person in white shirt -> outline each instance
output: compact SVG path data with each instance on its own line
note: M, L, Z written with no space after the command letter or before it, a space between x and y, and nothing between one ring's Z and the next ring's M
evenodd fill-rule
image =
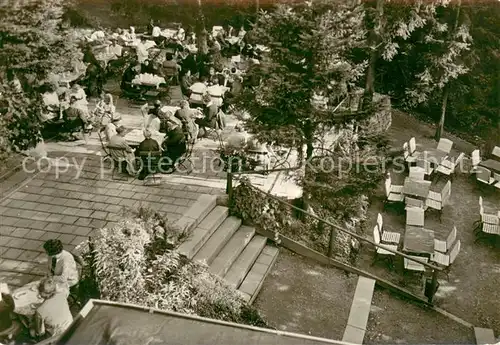
M217 107L221 107L223 103L223 96L227 89L224 86L220 85L220 80L219 76L214 76L213 81L213 85L208 87L207 90L208 94L212 97L212 101Z
M61 107L58 94L57 94L55 85L49 84L46 87L45 93L43 93L42 97L45 107L46 112L42 113L43 121L48 121L59 118L61 114Z
M112 118L111 121L106 124L105 128L105 132L106 140L109 142L111 138L117 134L117 129L119 126L119 121L122 119L118 117L114 118Z
M199 106L204 104L203 100L203 96L205 95L207 91L206 78L202 77L200 81L198 82L193 83L190 87L191 93L189 101L191 105L191 106L195 105Z
M60 335L71 325L73 319L67 299L67 294L63 291L58 291L57 282L51 278L47 278L42 280L39 286L39 295L45 300L36 310L33 319L33 326L30 330L30 335L41 337L44 339Z
M48 263L49 275L55 279L55 281L61 284L66 284L68 288L75 286L79 281L79 274L76 262L73 255L69 252L63 249L63 246L61 241L57 239L50 239L44 243L43 247L46 253L49 257Z

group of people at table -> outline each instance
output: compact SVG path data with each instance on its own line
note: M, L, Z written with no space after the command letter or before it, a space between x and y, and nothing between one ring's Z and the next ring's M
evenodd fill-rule
M77 263L78 257L65 250L60 240L52 239L45 242L43 247L48 257L48 264L45 277L27 284L13 291L4 283L0 283L1 292L0 309L0 332L3 338L0 342L11 342L18 334L23 334L33 340L38 341L59 335L65 331L72 322L73 318L68 300L70 293L74 293L80 279L80 274Z
M208 135L207 128L222 129L225 125L223 116L218 112L218 108L209 95L205 95L203 99L203 109L191 109L188 100L181 101L180 108L169 106L164 106L157 100L151 108L146 102L141 108L143 119L143 129L127 132L124 126L119 125L120 117L111 115L104 116L109 120L104 127L107 140L107 147L110 151L111 156L115 162L124 162L127 173L142 180L150 173L158 169L162 172L173 172L180 158L187 153L188 145L193 145L197 139ZM151 166L150 161L152 156L166 158L158 160L161 166L157 167ZM139 171L137 171L136 157L142 163Z

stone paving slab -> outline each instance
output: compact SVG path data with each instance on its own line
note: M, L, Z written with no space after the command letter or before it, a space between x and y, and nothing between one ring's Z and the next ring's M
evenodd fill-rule
M193 205L200 194L220 193L220 191L206 186L193 186L177 184L162 184L158 186L145 186L142 181L133 180L123 181L112 180L110 174L104 174L102 180L98 171L100 162L95 156L74 155L81 159L87 157L83 175L74 179L76 170L72 167L56 176L54 168L48 172L29 174L24 173L24 180L14 174L12 177L17 187L5 194L3 187L0 203L0 282L5 282L13 287L20 286L43 276L47 268L47 258L42 248L44 241L56 237L63 242L66 248L72 250L77 245L86 240L96 229L112 226L118 220L124 207L148 207L166 214L170 220L176 221Z

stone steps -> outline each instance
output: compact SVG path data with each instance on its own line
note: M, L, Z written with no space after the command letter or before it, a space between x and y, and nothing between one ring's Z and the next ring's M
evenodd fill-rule
M275 247L266 245L260 254L241 284L238 289L243 293L244 299L248 301L250 304L254 301L258 294L266 277L270 271L273 265L276 260L279 253L279 249Z
M211 265L214 260L219 253L231 238L241 225L241 220L237 218L233 217L225 218L222 223L212 235L205 243L202 247L194 257L195 261L201 262L207 265Z
M477 345L482 345L495 344L496 342L494 334L494 330L485 328L474 327L474 331Z
M266 244L267 240L264 236L255 235L245 248L241 254L231 267L224 277L225 282L235 288L239 287L246 276L254 264L261 253Z
M265 237L256 235L254 227L242 226L240 219L228 215L228 208L215 205L216 196L201 195L195 203L177 223L178 227L189 229L191 233L189 239L179 247L179 252L188 258L207 265L210 271L222 278L229 285L240 290L245 300L252 303L260 290L261 286L277 257L279 250L275 247L268 245Z
M346 326L342 341L353 344L362 344L365 334L369 316L375 284L375 280L360 276L356 288L348 319L347 326Z

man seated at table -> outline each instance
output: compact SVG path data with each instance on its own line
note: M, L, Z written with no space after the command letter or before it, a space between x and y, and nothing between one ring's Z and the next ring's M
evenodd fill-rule
M121 84L121 90L122 90L127 93L132 94L138 95L140 94L140 90L132 84L132 82L139 74L141 70L141 65L139 64L131 64L125 71L122 77Z
M72 254L69 252L63 249L63 245L61 241L57 239L50 239L44 243L43 247L46 253L49 257L49 275L54 278L57 282L65 284L70 288L76 285L79 280L79 275L76 262Z
M174 116L182 123L182 128L186 135L189 141L193 143L196 141L198 134L198 126L195 122L193 118L193 109L191 109L187 101L183 100L180 104L181 108L177 110Z
M118 125L121 119L121 117L114 117L116 118L112 118L110 122L108 122L104 128L106 139L109 142L111 138L117 134L117 131Z
M116 130L117 134L110 138L108 145L112 159L116 162L120 164L119 168L122 169L122 163L126 163L126 170L129 175L135 176L136 172L135 165L135 159L134 150L129 146L124 137L125 135L125 129L123 126L119 126Z
M67 299L67 294L63 291L58 291L57 286L57 282L52 278L46 278L40 282L39 289L39 295L45 300L36 310L33 322L33 326L29 333L33 336L44 339L60 335L71 325L73 319Z
M196 120L196 122L200 128L200 134L203 138L208 136L207 128L217 129L217 119L218 109L217 105L212 102L211 96L207 94L203 97L204 105L205 105L203 111L204 117Z
M168 157L167 161L162 164L162 171L167 172L170 168L172 173L175 169L175 164L187 150L186 141L186 135L181 126L174 122L169 122L169 126L168 131L164 140L162 144L163 154L164 157Z
M142 166L138 176L138 180L144 180L149 173L155 172L157 167L151 166L151 156L157 156L161 155L161 150L159 145L156 140L152 139L152 133L148 130L144 130L143 134L145 138L139 145L136 151L136 153L140 158L142 162Z
M176 86L178 83L178 76L180 69L181 71L181 67L174 59L174 58L173 54L167 53L166 56L166 60L163 62L162 67L163 76L166 80L170 80L177 83Z

